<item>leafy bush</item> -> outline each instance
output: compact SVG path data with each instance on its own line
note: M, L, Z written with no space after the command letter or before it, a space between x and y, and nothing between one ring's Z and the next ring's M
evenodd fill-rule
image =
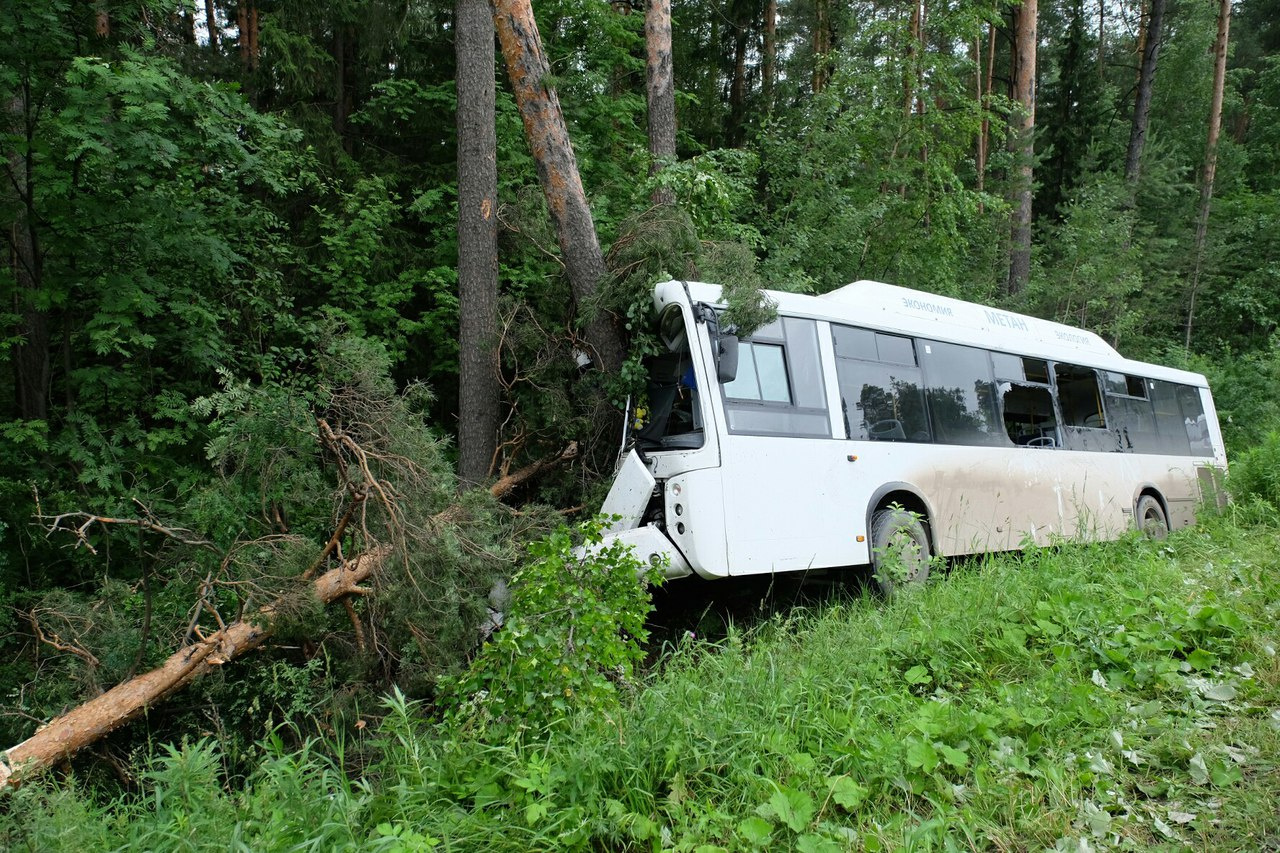
M481 651L466 674L448 685L454 707L450 716L457 726L494 737L517 736L527 730L538 733L565 720L571 709L604 710L617 706L619 686L629 685L634 669L644 656L645 620L652 606L646 585L660 581L660 568L641 562L628 547L618 542L602 545L603 521L594 519L573 530L564 527L528 547L533 560L516 574L510 607L503 626ZM575 549L575 539L582 539L584 546Z
M1229 478L1229 489L1234 499L1239 502L1260 501L1272 508L1280 507L1280 431L1273 430L1264 437L1261 442L1238 456L1232 461Z

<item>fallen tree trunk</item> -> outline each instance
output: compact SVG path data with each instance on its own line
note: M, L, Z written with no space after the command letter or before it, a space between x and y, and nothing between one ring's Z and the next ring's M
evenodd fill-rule
M145 714L149 709L210 670L260 647L273 634L275 618L283 600L277 599L258 609L252 617L236 621L174 653L159 667L122 683L43 726L30 738L0 754L0 790L16 786L26 779L38 774L122 726ZM359 585L373 574L385 560L391 549L383 546L332 569L311 582L313 594L325 604L365 591Z

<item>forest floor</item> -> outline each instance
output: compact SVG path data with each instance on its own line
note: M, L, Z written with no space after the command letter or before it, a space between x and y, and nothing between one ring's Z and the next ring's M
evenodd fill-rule
M496 744L467 738L429 721L426 708L389 698L381 723L348 738L298 742L275 736L263 742L260 767L247 778L227 782L215 740L157 749L138 793L104 801L66 781L26 787L0 804L0 845L13 849L362 850L870 850L1280 850L1280 527L1238 517L1219 519L1156 543L1135 538L1101 545L1067 545L968 561L889 601L853 590L792 600L783 608L746 618L732 608L686 606L682 617L666 619L651 672L624 691L616 712L569 717L561 727Z

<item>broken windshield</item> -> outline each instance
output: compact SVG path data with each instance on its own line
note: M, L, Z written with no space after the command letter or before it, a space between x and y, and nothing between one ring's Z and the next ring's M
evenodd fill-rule
M637 407L636 443L641 451L658 451L672 449L694 449L703 445L703 415L697 380L690 349L690 338L679 305L668 305L660 316L656 329L662 349L659 353L645 358L644 363L648 379L646 399Z

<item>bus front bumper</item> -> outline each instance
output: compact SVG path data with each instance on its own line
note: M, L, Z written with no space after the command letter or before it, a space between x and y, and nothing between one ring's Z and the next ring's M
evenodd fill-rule
M666 536L655 525L646 526L608 533L604 537L600 547L606 547L615 542L619 542L632 548L637 558L656 566L663 565L665 560L664 574L667 579L674 579L686 577L692 574L692 569L685 558Z

